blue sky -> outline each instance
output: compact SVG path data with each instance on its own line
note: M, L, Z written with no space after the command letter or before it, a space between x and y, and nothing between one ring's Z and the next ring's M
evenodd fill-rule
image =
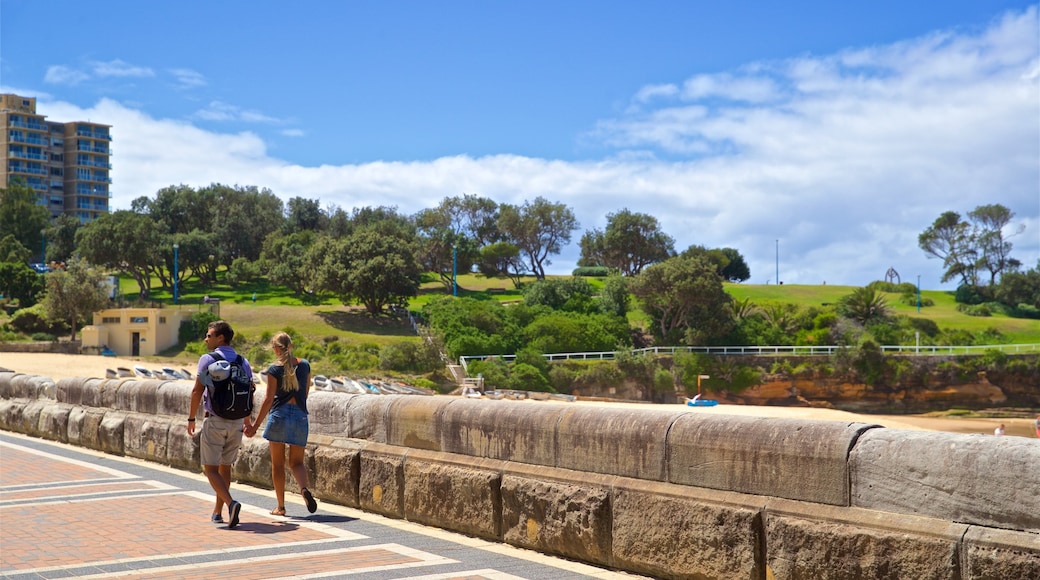
M368 205L392 205L408 215L462 193L476 193L507 204L543 197L570 205L582 226L549 272L570 272L584 230L605 227L607 214L626 208L657 216L680 250L692 244L735 247L747 257L754 283L797 283L863 284L883 277L889 267L926 288L940 288L941 264L922 255L916 236L945 210L966 213L981 204L1002 203L1017 213L1014 255L1030 267L1040 259L1040 39L1036 3L990 1L833 3L829 2L268 2L1 0L0 5L0 91L38 97L38 111L58 121L86 119L113 125L113 209L128 209L133 199L172 184L205 185L212 182L267 187L286 200L297 195L347 209Z

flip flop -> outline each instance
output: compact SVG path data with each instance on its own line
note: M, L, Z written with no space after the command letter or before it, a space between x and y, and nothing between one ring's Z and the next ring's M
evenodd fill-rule
M271 515L280 516L284 516L286 515L286 511L284 507L278 507L270 512Z
M317 503L310 491L308 489L304 488L302 492L303 497L305 500L307 508L310 513L314 513L317 508Z

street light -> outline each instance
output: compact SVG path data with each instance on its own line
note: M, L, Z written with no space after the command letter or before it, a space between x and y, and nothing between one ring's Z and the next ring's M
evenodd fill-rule
M776 239L776 276L775 280L778 285L780 283L779 278L779 268L778 264L779 246L779 241L780 240Z
M178 304L178 254L179 244L175 243L173 245L174 254L173 273L173 300L174 304Z
M920 274L916 277L918 278L917 285L917 312L920 313L921 307L921 299L920 278Z
M452 278L453 292L453 296L457 296L457 291L458 287L457 282L457 245L453 243L453 271Z

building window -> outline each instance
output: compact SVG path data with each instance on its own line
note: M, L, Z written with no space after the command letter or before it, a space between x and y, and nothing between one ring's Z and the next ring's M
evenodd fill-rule
M144 316L138 316L136 317L130 317L129 323L133 324L148 324L148 317Z
M159 324L161 325L166 324L166 319L164 316L160 316L159 319Z
M103 317L102 320L102 324L119 324L122 320L118 317Z

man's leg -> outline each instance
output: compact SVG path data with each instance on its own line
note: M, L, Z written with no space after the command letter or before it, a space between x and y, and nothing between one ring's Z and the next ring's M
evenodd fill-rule
M228 496L230 497L231 471L231 465L221 464L219 467L219 474L223 481L227 483ZM226 502L222 499L220 495L216 495L215 506L213 512L215 514L222 514L222 512Z
M222 472L225 466L211 465L204 465L203 470L210 484L216 495L216 509L222 510L224 504L230 504L233 500L230 494L230 466L228 466L228 475L227 479Z

